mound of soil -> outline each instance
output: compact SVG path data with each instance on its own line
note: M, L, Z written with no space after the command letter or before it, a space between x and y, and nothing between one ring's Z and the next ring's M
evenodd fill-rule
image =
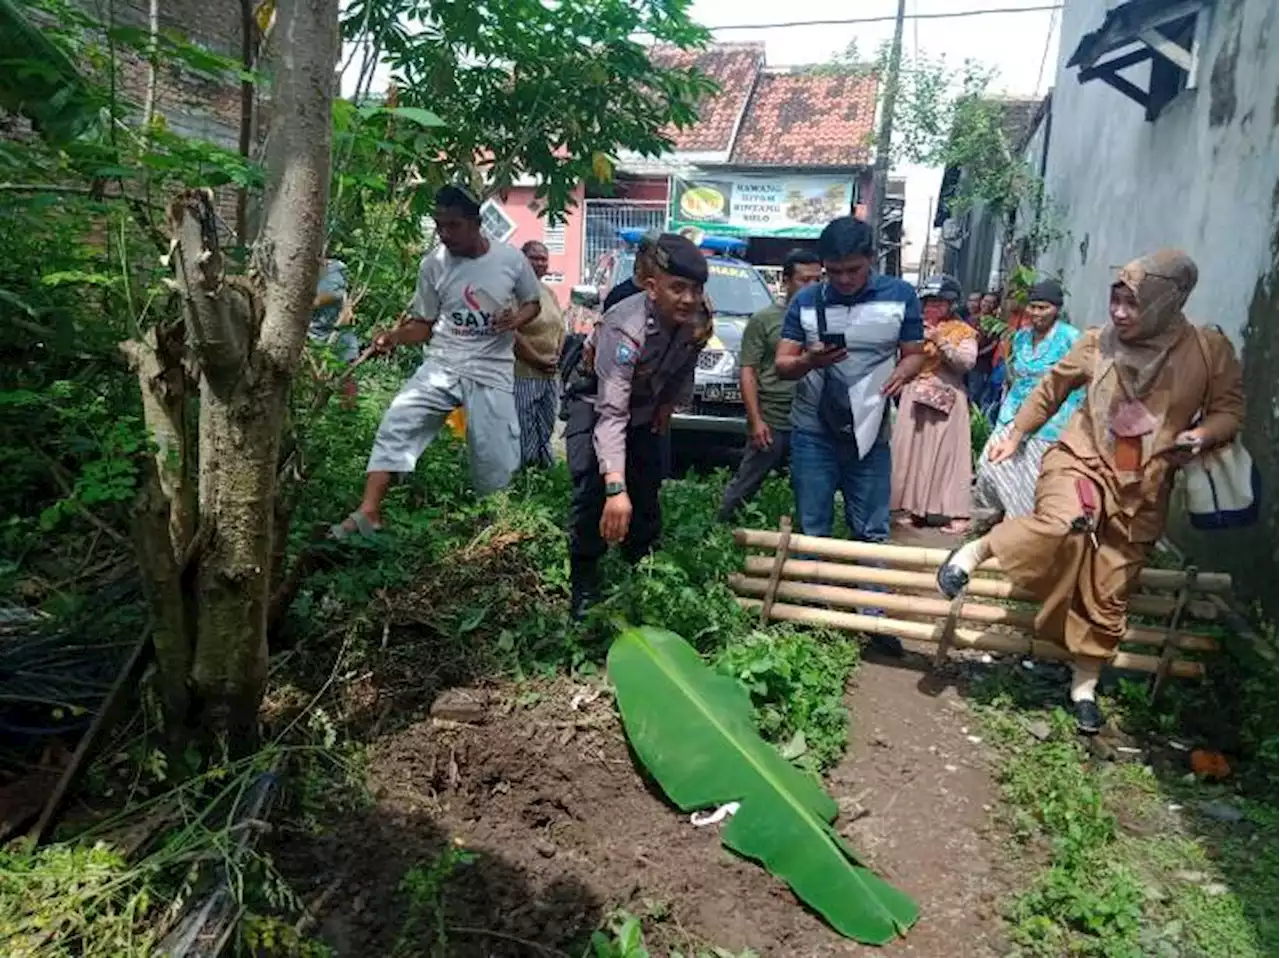
M406 954L464 956L578 955L586 938L615 907L646 917L647 942L655 955L713 944L735 951L750 947L763 956L820 956L872 953L836 935L768 873L722 849L716 827L698 828L670 805L634 764L608 694L561 681L537 689L461 690L462 710L437 707L437 717L410 726L378 742L371 756L372 809L334 824L324 837L296 839L275 853L285 873L307 892L335 886L319 931L341 956L387 955L394 949L408 914L408 895L399 888L407 869L436 860L447 841L459 842L476 856L442 882L443 917ZM1002 892L1000 837L988 832L992 785L980 748L964 735L965 707L953 694L930 699L916 691L917 672L865 662L848 704L859 721L848 758L832 774L827 785L844 810L837 825L880 872L919 899L921 923L888 951L930 956L1001 954L995 903Z

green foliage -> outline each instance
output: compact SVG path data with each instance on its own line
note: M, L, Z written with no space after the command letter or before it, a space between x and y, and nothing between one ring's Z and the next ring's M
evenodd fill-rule
M1012 238L1024 260L1033 260L1043 250L1064 237L1061 217L1034 168L1015 152L1022 144L1010 141L1006 117L1008 105L988 92L997 73L977 60L967 59L956 69L943 58L903 57L895 109L892 154L896 161L959 168L963 174L954 194L946 200L953 215L962 216L977 203L1009 222ZM886 76L888 46L880 50L878 70Z
M1024 724L1044 698L1042 691L1018 669L978 686L986 735L1004 754L999 771L1015 836L1029 844L1046 838L1053 848L1047 869L1008 904L1009 936L1016 956L1043 958L1074 955L1102 958L1172 958L1190 954L1220 957L1273 955L1277 931L1276 811L1273 791L1266 806L1231 798L1223 789L1174 776L1158 776L1150 766L1090 762L1074 732L1072 720L1060 709L1037 716L1051 727L1046 741L1032 740ZM1130 729L1186 737L1187 725L1175 723L1150 704L1146 686L1123 682L1110 708ZM1233 824L1198 815L1206 805L1238 807L1243 821Z
M7 112L31 116L43 137L56 142L65 142L72 139L92 123L94 109L90 87L62 48L12 0L0 0L0 61L5 67L0 73L0 104Z
M408 899L407 914L392 952L392 956L421 954L420 948L426 937L430 940L430 950L426 953L436 958L445 958L449 953L449 938L444 900L445 887L456 870L475 861L475 853L466 849L460 841L455 840L446 846L434 861L416 866L406 873L400 884L400 890Z
M261 958L332 958L333 952L327 945L299 933L292 924L273 916L248 913L239 922L240 941L248 952Z
M1142 958L1146 954L1141 942L1143 890L1131 871L1101 854L1089 861L1089 869L1073 869L1055 865L1030 890L1019 897L1008 914L1013 924L1012 938L1022 954L1053 958L1064 954L1096 956L1100 958Z
M706 42L708 33L690 20L684 0L567 0L552 7L527 0L509 0L478 6L465 0L437 0L429 4L357 0L343 8L344 40L361 43L390 68L401 107L424 108L445 122L433 132L442 162L422 172L435 186L458 175L477 181L475 163L493 162L484 177L489 193L506 188L519 176L532 176L551 222L558 220L580 182L610 180L613 155L624 149L655 157L669 148L668 127L685 127L695 121L697 102L712 86L690 70L656 67L635 34L646 33L657 42L689 47ZM373 77L369 58L360 69L363 89Z
M764 738L782 744L782 756L807 769L820 772L834 764L843 755L848 735L848 714L843 704L846 683L859 658L856 643L834 633L796 631L778 627L766 632L755 632L726 646L715 658L716 669L739 680L745 686L756 709L756 723Z
M970 403L970 425L971 451L975 469L979 464L981 455L991 435L993 428L990 421L976 404Z
M596 958L650 958L650 951L645 947L641 920L634 915L624 912L617 912L608 923L608 931L598 930L591 935L591 954Z
M26 91L17 107L39 124L49 119L39 102L46 83L71 84L46 138L0 140L0 262L0 397L0 463L9 479L0 495L0 512L15 518L4 543L5 550L24 551L39 535L91 516L120 525L136 488L139 462L147 449L135 379L123 362L117 346L173 312L169 291L162 285L161 198L179 186L259 185L262 172L235 153L169 132L160 116L145 129L140 122L140 104L127 100L121 74L126 54L156 59L158 68L226 79L234 76L236 65L177 37L162 36L154 53L146 32L97 19L61 0L39 0L26 10L38 29L39 43L28 43L25 58L6 61L5 79ZM74 63L80 71L73 83L59 64Z
M140 926L152 907L152 896L142 883L132 881L128 864L107 846L98 844L73 846L55 845L29 853L0 849L0 872L6 876L0 900L0 937L14 956L113 958L145 954L155 942Z
M207 891L211 880L222 880L222 868L230 869L229 886L238 903L258 914L268 910L297 912L301 906L277 872L269 856L240 846L244 823L234 823L226 817L268 770L288 769L294 760L321 761L322 748L274 745L241 760L210 762L205 769L143 799L137 799L77 834L59 835L54 843L33 850L15 846L0 850L0 936L9 954L23 958L139 958L151 954L162 933L191 901ZM114 848L117 841L150 834L158 821L174 823L146 845L142 854L127 860ZM281 938L277 927L272 940L285 949L274 953L299 958L319 958L324 952L297 936ZM264 935L276 925L259 920L247 932ZM168 778L160 761L150 771L160 782ZM101 780L105 775L99 767L91 775Z
M859 863L856 855L830 826L838 811L836 803L810 778L793 767L757 735L750 698L739 683L708 668L689 644L673 633L651 628L626 629L609 648L608 669L624 725L636 754L676 805L686 812L736 800L741 805L721 832L722 844L769 869L842 935L867 943L885 944L907 930L920 914L916 903Z
M601 928L593 932L587 951L583 954L584 958L658 958L658 954L646 946L643 919L628 911L620 909L610 914ZM673 948L665 952L666 958L758 958L755 952L749 949L736 953L717 946L693 945L681 949ZM647 916L658 922L665 917L651 908Z

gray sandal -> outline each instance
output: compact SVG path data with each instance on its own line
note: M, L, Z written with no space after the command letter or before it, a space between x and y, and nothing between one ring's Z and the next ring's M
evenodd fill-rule
M357 535L364 537L371 536L382 530L382 525L374 525L362 512L354 511L341 523L335 524L330 527L329 538L336 540L342 540ZM348 528L346 524L348 520L353 524L355 528Z

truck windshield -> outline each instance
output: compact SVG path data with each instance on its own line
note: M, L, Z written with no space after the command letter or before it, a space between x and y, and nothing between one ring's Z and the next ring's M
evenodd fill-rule
M708 262L709 277L705 288L718 315L733 316L749 316L771 305L773 299L766 284L755 269L748 264L711 258ZM634 264L634 253L627 252L620 255L614 277L615 284L631 276Z

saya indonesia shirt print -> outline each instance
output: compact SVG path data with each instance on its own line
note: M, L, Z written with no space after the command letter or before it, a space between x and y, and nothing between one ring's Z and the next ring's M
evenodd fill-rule
M513 390L514 369L513 332L499 332L494 323L501 310L540 300L539 284L524 254L505 244L491 241L487 253L477 258L454 257L443 245L425 256L420 267L416 294L409 308L410 315L435 322L430 341L424 349L426 360L485 386Z

